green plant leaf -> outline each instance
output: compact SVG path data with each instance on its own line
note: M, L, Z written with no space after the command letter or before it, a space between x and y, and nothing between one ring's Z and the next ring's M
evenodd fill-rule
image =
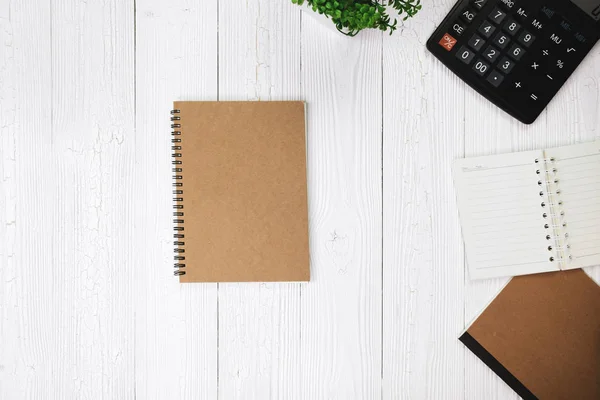
M421 9L420 0L389 0L387 6L380 4L374 0L292 0L292 3L300 5L306 2L308 6L312 8L313 12L317 12L331 19L339 31L349 36L354 36L363 29L371 28L392 33L397 29L397 18L391 19L387 11L390 8L395 9L402 19L406 20L410 17L412 17Z

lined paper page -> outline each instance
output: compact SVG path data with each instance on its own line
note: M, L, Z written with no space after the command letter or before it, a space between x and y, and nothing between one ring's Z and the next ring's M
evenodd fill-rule
M547 232L543 225L547 222L543 217L544 209L540 204L546 199L539 194L546 191L545 179L541 187L537 184L542 175L538 175L536 171L543 168L543 164L536 164L535 159L543 160L543 151L518 153L474 158L455 161L454 175L459 211L466 248L466 255L471 279L479 279L506 276L512 276L559 270L557 262L551 262L550 258L554 253L548 249Z
M559 196L563 203L564 215L560 217L567 224L564 229L567 236L564 243L570 245L569 252L573 259L565 263L564 269L572 269L600 265L600 142L588 143L551 149L547 150L547 156L555 158L554 164L557 170Z

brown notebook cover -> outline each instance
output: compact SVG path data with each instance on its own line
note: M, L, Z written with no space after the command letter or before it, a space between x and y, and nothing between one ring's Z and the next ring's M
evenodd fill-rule
M305 128L305 106L303 102L175 102L172 116L175 187L175 266L181 282L299 281L309 281L309 259Z
M581 400L600 400L600 287L582 269L558 272L515 277L509 283L461 337L461 341L524 399Z

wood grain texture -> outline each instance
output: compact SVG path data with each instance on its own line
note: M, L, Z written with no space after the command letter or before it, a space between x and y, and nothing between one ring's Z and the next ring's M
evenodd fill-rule
M308 177L312 281L302 289L301 309L302 399L364 399L379 398L381 394L381 114L382 77L381 72L381 33L367 31L351 40L322 27L314 19L303 16L302 25L302 93L308 104Z
M217 4L213 1L180 0L167 2L156 0L136 0L136 179L135 183L136 205L129 211L135 214L136 234L134 238L136 295L135 391L137 399L217 399L217 284L200 284L180 285L178 279L173 276L172 184L169 115L174 100L217 99Z
M86 3L75 0L54 1L52 5L52 79L52 116L50 138L51 165L46 178L53 184L45 199L51 206L48 226L42 224L41 231L51 237L52 263L44 268L52 275L48 279L37 276L46 286L51 281L52 293L48 300L53 306L47 316L52 319L53 334L48 345L56 351L49 359L54 364L50 369L56 387L52 392L58 398L93 397L98 391L115 398L131 395L132 389L129 383L134 376L134 328L132 307L134 278L133 268L134 257L128 240L134 233L133 207L134 101L134 63L133 4L112 0L106 0Z
M51 383L51 369L58 356L55 333L58 327L49 313L53 312L56 302L51 284L53 267L51 228L51 211L53 204L38 200L38 193L52 193L53 185L41 171L48 171L52 164L50 155L51 97L51 70L43 67L51 64L51 10L49 0L26 2L2 2L0 6L0 132L0 236L1 240L0 265L0 398L24 398L56 389ZM37 29L29 29L32 24Z
M398 36L384 37L383 69L385 88L383 96L383 205L383 283L383 363L384 399L419 399L460 398L464 397L463 366L464 351L456 338L463 327L464 257L451 174L451 161L463 155L464 105L464 90L457 90L461 82L446 69L426 50L424 44L450 5L449 1L441 6L431 6L423 10L420 23L409 21Z
M121 267L132 262L133 257L126 239L133 233L133 219L124 203L133 204L131 193L133 114L133 9L130 4L100 1L89 4L65 0L49 2L5 3L12 34L13 61L17 61L11 93L13 118L12 157L16 161L14 189L18 193L9 224L15 226L17 240L9 265L14 261L19 268L6 270L9 290L15 291L6 304L10 307L3 346L9 346L14 355L3 360L13 375L2 380L11 385L6 398L73 398L90 397L100 392L109 397L125 397L133 391L129 383L133 377L133 309L122 305L132 303L132 272Z
M367 31L350 40L323 27L286 0L121 0L0 0L0 399L470 399L511 400L519 397L456 340L459 334L498 292L508 279L470 282L467 272L450 171L453 158L541 148L600 139L600 47L596 47L536 123L526 127L504 114L463 84L425 50L425 41L455 2L448 0L426 3L421 13L392 36ZM306 100L308 113L307 143L312 282L305 284L179 284L173 276L169 111L173 100L218 100ZM586 270L600 284L600 266Z
M219 285L219 323L218 327L219 343L219 399L240 399L297 398L300 393L300 300L302 283L224 283ZM302 100L300 93L300 10L289 2L277 0L220 0L219 5L219 74L218 91L220 100L241 100L258 101L281 100Z

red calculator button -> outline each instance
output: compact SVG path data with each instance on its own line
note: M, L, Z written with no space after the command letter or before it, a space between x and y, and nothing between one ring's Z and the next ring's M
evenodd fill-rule
M447 33L446 32L440 41L439 40L439 45L440 45L445 49L448 51L452 50L452 49L457 42L457 40L453 37Z

